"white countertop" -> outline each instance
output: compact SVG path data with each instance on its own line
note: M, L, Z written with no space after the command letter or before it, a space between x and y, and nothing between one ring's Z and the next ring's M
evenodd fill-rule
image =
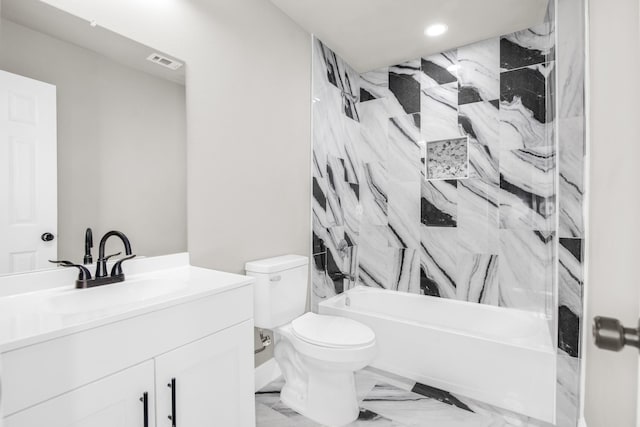
M89 329L171 306L184 303L251 284L254 279L245 276L190 266L187 253L143 259L123 265L126 278L124 282L87 289L75 289L75 274L67 285L59 287L60 271L56 270L13 276L3 277L0 286L15 287L16 280L27 289L42 289L24 293L14 293L0 298L0 354L36 343ZM58 287L47 287L43 282L51 281ZM38 284L27 286L35 280ZM64 278L70 276L65 271Z

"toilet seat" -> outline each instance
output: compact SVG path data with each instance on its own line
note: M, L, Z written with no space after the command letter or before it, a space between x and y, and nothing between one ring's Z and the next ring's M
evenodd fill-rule
M343 317L316 314L309 312L291 321L291 327L292 333L297 338L309 344L325 348L345 349L367 347L375 342L375 333L367 326L361 323L351 319Z

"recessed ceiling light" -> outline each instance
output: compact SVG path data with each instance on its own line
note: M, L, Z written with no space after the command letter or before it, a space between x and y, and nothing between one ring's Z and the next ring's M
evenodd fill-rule
M439 36L447 32L448 28L448 26L444 24L440 23L439 23L428 26L425 30L424 33L426 36L433 37Z

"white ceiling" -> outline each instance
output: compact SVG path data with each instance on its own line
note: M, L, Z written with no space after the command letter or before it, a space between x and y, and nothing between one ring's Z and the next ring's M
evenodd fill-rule
M150 62L145 59L152 53L164 53L98 26L92 28L87 21L56 8L38 0L2 0L1 12L3 18L40 32L98 53L121 64L158 77L184 85L185 79L185 66L175 71Z
M314 34L358 71L362 72L439 52L530 27L543 21L549 0L270 0L308 32ZM435 38L427 38L423 33L427 26L436 22L448 24L449 30L445 35Z

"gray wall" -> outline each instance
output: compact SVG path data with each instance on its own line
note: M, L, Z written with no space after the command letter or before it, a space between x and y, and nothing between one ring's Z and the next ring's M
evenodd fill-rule
M81 261L83 254L84 228L93 227L95 240L110 229L123 230L131 240L135 254L149 256L186 251L186 119L184 86L154 77L119 64L91 51L32 30L3 19L0 49L0 69L56 85L58 116L58 254L60 258ZM121 251L114 241L111 250Z
M627 348L618 353L599 350L593 344L590 332L592 316L601 315L619 318L627 326L638 325L639 295L637 268L640 251L640 198L637 187L640 176L637 160L640 156L638 137L640 130L639 111L637 102L640 84L635 75L640 65L639 20L639 6L637 0L618 0L614 2L591 0L590 7L590 139L590 175L588 286L587 304L586 388L585 414L588 427L634 427L637 407L638 350Z
M89 20L94 19L102 26L187 61L187 164L188 248L194 265L242 273L245 261L286 253L308 254L310 246L309 224L310 172L310 36L267 0L164 0L160 2L121 0L97 0L90 2L67 0L45 0L50 4ZM269 353L256 360L260 364Z

